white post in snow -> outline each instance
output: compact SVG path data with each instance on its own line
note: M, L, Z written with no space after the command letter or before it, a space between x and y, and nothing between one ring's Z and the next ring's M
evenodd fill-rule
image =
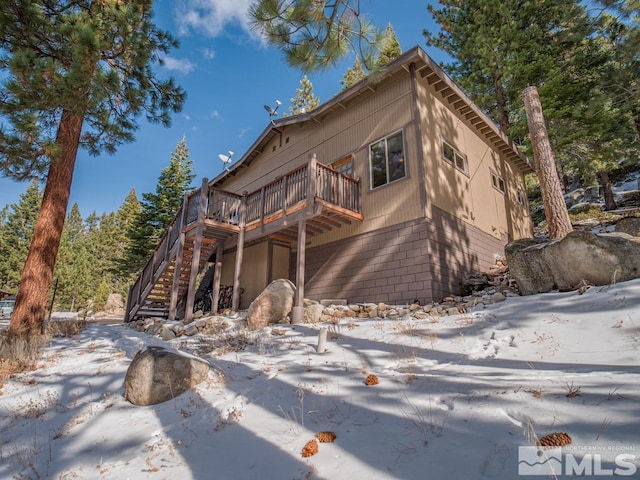
M328 331L326 327L322 327L319 332L318 339L317 353L321 354L326 352L326 343Z

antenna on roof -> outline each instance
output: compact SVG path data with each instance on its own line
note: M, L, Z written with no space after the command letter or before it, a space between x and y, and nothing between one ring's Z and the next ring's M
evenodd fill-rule
M275 108L265 104L264 108L267 112L268 113L270 118L273 117L277 116L277 111L279 107L282 103L278 100L275 100ZM273 124L273 119L271 119L271 120Z
M232 161L231 157L232 157L234 153L233 151L229 151L228 150L227 155L223 154L218 154L219 159L223 162L225 170L229 173L229 165Z

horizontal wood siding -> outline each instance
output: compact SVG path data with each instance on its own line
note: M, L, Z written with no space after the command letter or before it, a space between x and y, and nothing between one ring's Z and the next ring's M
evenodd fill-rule
M446 296L460 292L460 281L471 272L485 270L494 263L497 256L501 256L506 239L498 240L476 228L449 215L438 208L433 208L433 218L413 220L308 249L305 294L309 299L343 298L351 302L383 302L399 304L411 303L416 299L423 303L434 300L440 300ZM291 279L295 277L295 268L290 268ZM291 258L291 265L295 265L295 252Z

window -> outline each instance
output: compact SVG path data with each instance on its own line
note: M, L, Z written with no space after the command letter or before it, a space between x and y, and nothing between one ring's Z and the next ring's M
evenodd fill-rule
M346 176L353 177L354 172L353 157L352 155L349 155L331 164L331 167L336 171Z
M371 189L375 188L405 177L406 173L404 151L403 132L401 131L393 135L384 138L370 145L370 157Z
M527 204L527 199L526 195L522 190L518 190L517 193L517 200L520 205L526 208Z
M466 174L468 173L468 166L466 157L446 142L443 142L443 158L447 161L453 165L459 170Z
M501 193L505 193L505 183L503 179L494 172L492 170L491 175L491 179L493 187L500 191Z

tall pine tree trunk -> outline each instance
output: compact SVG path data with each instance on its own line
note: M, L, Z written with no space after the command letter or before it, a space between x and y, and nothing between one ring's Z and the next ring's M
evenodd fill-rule
M545 212L550 238L555 239L564 237L573 230L564 199L557 170L555 158L547 132L537 87L531 85L524 90L523 94L529 132L532 145L536 172L540 185Z
M15 308L9 326L9 334L26 337L43 333L47 300L53 277L54 268L66 215L75 164L84 117L82 114L65 110L62 114L56 138L56 144L59 150L50 165L40 211L35 226L26 262L21 277Z

